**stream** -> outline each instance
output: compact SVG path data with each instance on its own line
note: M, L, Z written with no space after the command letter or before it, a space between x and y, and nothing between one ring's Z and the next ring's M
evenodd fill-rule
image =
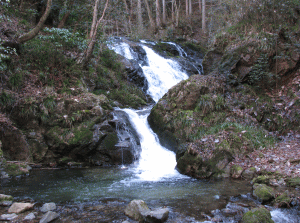
M203 221L210 222L211 210L215 217L219 217L225 222L237 222L240 218L238 211L244 211L258 204L249 194L252 190L252 185L244 181L236 180L226 180L214 181L198 180L182 175L175 169L176 165L175 154L161 146L157 137L148 125L147 118L151 111L151 107L139 110L115 108L127 113L131 123L138 133L142 149L139 160L135 163L127 166L74 169L54 170L32 170L29 176L2 181L0 193L9 194L19 199L32 199L37 202L43 203L48 202L55 202L62 205L79 204L83 205L95 202L99 204L108 201L121 202L119 221L112 217L102 222L121 222L127 219L123 213L124 205L134 199L144 200L150 207L161 207L165 206L170 208L170 217L168 222L196 222ZM170 59L166 59L157 54L148 46L141 42L140 46L146 51L148 64L141 66L148 82L148 93L156 103L171 87L188 78L187 74L183 71L178 63ZM295 222L299 220L297 214L293 214L293 209L289 212L273 209L272 214L274 222ZM111 49L129 59L134 59L138 56L132 51L127 43L123 43L109 45ZM241 202L246 205L238 206Z

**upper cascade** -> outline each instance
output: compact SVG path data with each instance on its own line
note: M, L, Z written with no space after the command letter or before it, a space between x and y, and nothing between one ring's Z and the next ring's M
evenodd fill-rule
M181 81L188 78L188 76L181 66L177 61L170 59L165 58L157 53L151 48L147 42L143 41L139 43L131 43L127 41L126 42L118 40L118 41L111 42L108 46L117 53L121 55L129 60L136 60L141 61L138 53L136 49L137 45L143 49L142 51L146 53L144 61L139 63L148 82L148 87L147 92L153 99L156 102L172 87ZM174 43L168 43L177 46L180 55L186 55L183 49Z

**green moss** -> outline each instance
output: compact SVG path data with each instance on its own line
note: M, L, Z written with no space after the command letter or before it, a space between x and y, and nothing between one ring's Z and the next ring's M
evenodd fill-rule
M267 186L268 185L262 184L255 184L254 187L255 188L253 192L253 195L263 202L265 202L269 201L274 198L274 192L272 188Z
M117 135L115 134L117 133L109 133L102 142L101 145L101 149L104 149L110 151L108 150L113 150L115 149L115 145L117 144L119 140Z
M93 137L93 133L86 125L82 125L73 131L74 137L71 138L68 142L71 144L82 144L87 143L91 141Z
M68 162L72 162L73 161L72 158L68 157L64 157L60 159L59 160L59 164L63 165L61 164L67 164Z
M262 176L259 176L253 179L252 182L253 183L264 184L268 185L270 181L270 176L264 175L260 175Z
M13 176L17 176L25 174L29 173L28 172L26 168L26 171L24 171L20 169L21 167L20 165L13 163L6 163L5 168L4 168L8 175ZM25 167L27 167L26 165ZM22 168L24 168L23 166Z
M291 199L289 195L288 191L286 191L283 193L275 199L275 202L278 203L283 203L287 205L291 202Z
M13 201L13 197L9 195L6 195L0 194L0 202L7 201Z
M242 220L243 223L274 223L274 222L271 217L271 215L269 211L263 207L259 208L256 208L249 211L244 214Z
M295 187L300 186L300 177L294 177L296 178L291 178L286 180L288 186Z

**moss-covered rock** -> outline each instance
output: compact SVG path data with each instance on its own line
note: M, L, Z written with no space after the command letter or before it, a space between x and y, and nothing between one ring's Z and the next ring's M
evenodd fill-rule
M234 178L240 178L242 174L243 170L243 168L241 166L237 165L233 165L231 168L231 177Z
M5 172L10 176L16 176L28 174L31 169L32 168L25 163L23 162L7 162L4 168Z
M13 201L13 197L9 195L0 194L0 202L7 201Z
M259 200L264 203L265 202L267 202L273 199L274 197L274 192L273 188L270 187L264 184L254 184L253 189L254 187L253 195Z
M260 208L255 208L245 213L242 218L242 222L245 223L274 223L274 222L271 217L270 211L269 211L263 207L258 207Z
M269 185L270 181L270 180L272 177L268 175L261 175L255 178L251 181L254 185L255 183L259 184L264 184Z
M277 197L276 198L274 202L275 202L275 206L280 207L289 207L292 200L291 198L288 190L287 190L279 196Z
M245 170L244 171L242 174L242 176L244 179L251 180L253 179L256 173L256 169L253 167L250 168Z
M295 187L300 187L300 177L294 177L296 178L291 178L286 180L288 186Z

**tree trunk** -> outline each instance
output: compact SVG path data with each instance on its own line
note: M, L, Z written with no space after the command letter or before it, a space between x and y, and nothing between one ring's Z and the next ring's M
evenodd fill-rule
M65 14L60 22L58 26L58 28L63 28L65 24L65 23L70 15L71 14L71 10L69 9ZM70 5L70 9L74 3L74 1L75 0L71 1Z
M137 5L138 11L137 9L138 19L138 26L140 30L143 28L142 13L141 0L137 0Z
M190 0L185 0L186 5L185 3L186 7L186 17L188 17L189 9L189 5L188 1Z
M162 20L163 18L163 24L166 24L166 4L165 0L162 0L163 8L163 15Z
M90 34L92 34L90 39L88 43L88 47L85 53L85 58L84 56L82 63L83 61L83 67L87 67L89 61L92 55L96 41L97 33L99 26L103 19L105 14L105 12L107 8L109 0L107 0L101 17L96 24L96 25L92 24L92 28L94 26L94 32ZM97 5L98 7L98 4L99 0L96 0L95 8ZM97 14L96 15L94 14L93 17L97 19ZM96 14L99 11L94 10L94 13L96 12Z
M99 4L99 0L96 0L95 3L93 15L93 19L91 27L90 36L89 34L89 39L92 39L92 37L95 31L97 20L98 8Z
M148 0L144 0L145 2L148 15L150 23L151 28L155 28L155 24L151 13L149 5Z
M172 0L172 22L176 21L175 20L175 10L174 1L176 0Z
M23 43L32 39L37 35L43 26L47 18L50 13L52 4L52 0L48 0L47 3L47 5L45 13L44 13L36 27L27 33L23 35L18 38L18 43Z
M192 0L189 0L189 15L192 15Z
M202 31L205 32L206 32L206 25L205 18L206 20L205 13L205 0L202 0Z
M156 0L156 25L158 28L161 27L161 23L160 12L160 5L159 0Z

